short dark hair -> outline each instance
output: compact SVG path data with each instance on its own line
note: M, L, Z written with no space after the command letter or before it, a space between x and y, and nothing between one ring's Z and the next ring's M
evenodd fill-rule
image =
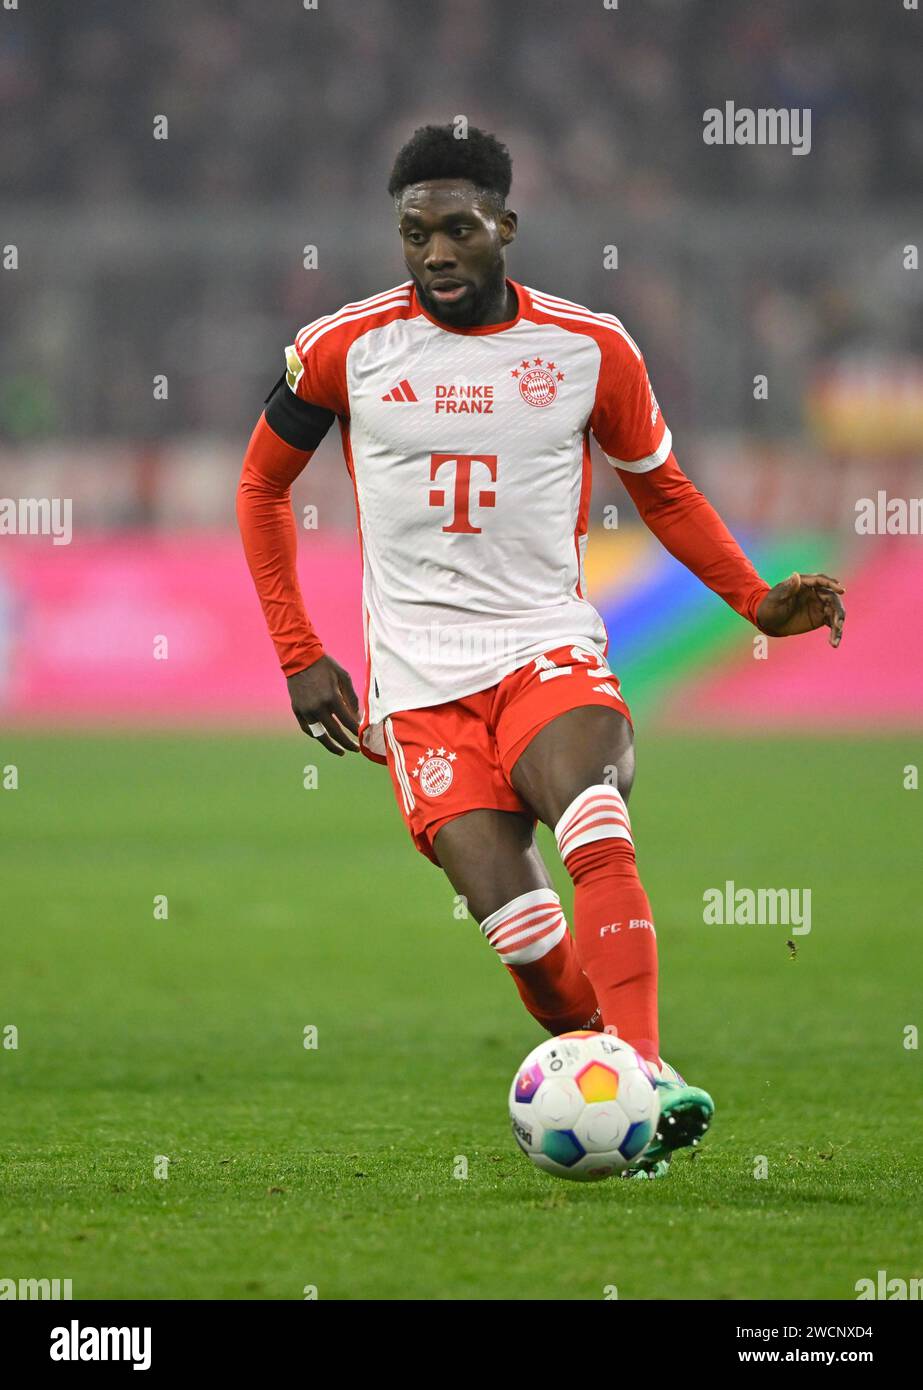
M443 179L465 179L473 183L481 194L491 200L498 211L502 211L512 183L512 163L508 148L494 136L476 127L469 127L465 138L457 138L455 124L420 126L397 154L388 185L388 193L396 199L405 187L428 180Z

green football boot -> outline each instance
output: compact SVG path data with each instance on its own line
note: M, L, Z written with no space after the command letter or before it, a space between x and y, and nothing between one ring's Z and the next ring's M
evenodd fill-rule
M660 1178L667 1175L673 1151L686 1146L697 1147L702 1137L709 1127L715 1111L714 1103L709 1094L700 1088L689 1086L673 1067L664 1062L655 1080L661 1103L660 1119L653 1139L641 1158L632 1164L621 1176L631 1178Z

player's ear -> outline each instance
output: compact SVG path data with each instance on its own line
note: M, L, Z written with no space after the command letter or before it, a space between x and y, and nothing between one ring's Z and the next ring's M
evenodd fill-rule
M518 228L518 215L513 209L506 209L499 220L499 230L501 240L504 246L508 245L515 239Z

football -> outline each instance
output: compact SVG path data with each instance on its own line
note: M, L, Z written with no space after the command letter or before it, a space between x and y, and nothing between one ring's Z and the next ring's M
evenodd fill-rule
M630 1045L607 1033L577 1031L547 1039L529 1053L520 1066L510 1087L509 1104L513 1133L522 1151L542 1170L564 1179L591 1182L619 1174L640 1158L654 1137L660 1113L659 1096L651 1067Z

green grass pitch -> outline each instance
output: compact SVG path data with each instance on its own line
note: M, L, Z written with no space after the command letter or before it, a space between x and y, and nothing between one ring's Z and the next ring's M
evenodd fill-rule
M903 789L903 766L921 761L919 739L731 740L664 737L641 730L633 815L641 867L659 927L664 1055L716 1097L717 1119L701 1153L679 1155L666 1182L561 1183L534 1170L513 1144L505 1093L519 1060L542 1036L472 921L456 920L448 882L410 846L384 771L356 758L336 761L292 735L5 736L0 765L18 767L19 789L0 791L1 1041L18 1029L18 1047L0 1046L0 1278L72 1278L74 1298L303 1298L312 1285L321 1299L603 1299L698 1298L853 1299L859 1278L921 1276L921 1052L905 1047L905 1028L921 1024L920 793ZM701 895L730 878L739 886L811 888L812 927L791 958L786 927L704 925ZM546 854L567 907L572 897L555 855ZM320 785L304 789L303 768L316 759ZM169 919L154 920L156 896L167 896ZM305 1027L317 1027L317 1048L304 1048ZM158 1155L170 1159L165 1180L154 1176Z

